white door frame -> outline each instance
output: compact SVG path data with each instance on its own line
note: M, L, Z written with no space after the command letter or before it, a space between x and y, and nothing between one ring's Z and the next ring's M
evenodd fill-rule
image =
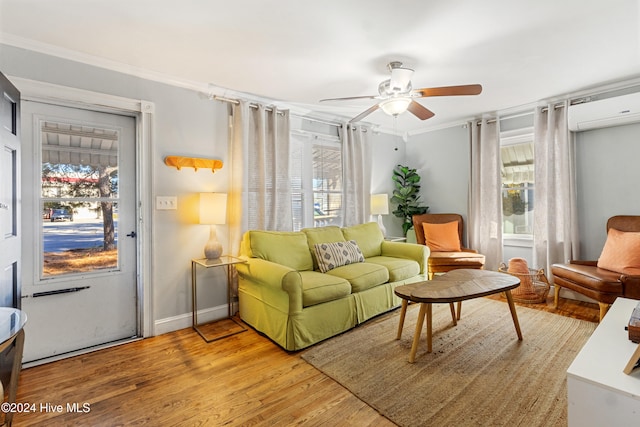
M149 283L153 283L151 266L152 254L152 196L153 168L151 160L154 144L153 128L154 124L155 104L151 102L126 98L11 76L7 76L20 91L22 100L26 100L109 113L122 114L136 118L136 159L137 225L138 235L136 252L137 258L138 329L143 337L154 336L154 323L152 290Z

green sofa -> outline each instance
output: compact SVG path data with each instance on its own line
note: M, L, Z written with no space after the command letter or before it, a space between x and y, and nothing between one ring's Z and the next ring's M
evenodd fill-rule
M241 246L241 256L248 262L237 265L238 277L239 312L242 320L289 351L299 350L350 329L377 315L399 306L401 301L393 292L395 287L425 279L429 249L423 245L386 241L377 224L372 222L355 226L342 228L335 226L305 229L299 232L249 231L244 234ZM321 248L346 246L360 254L360 260L327 266L325 261L319 264L316 255L316 243ZM327 258L326 253L320 252L323 260ZM323 273L319 267L330 270Z

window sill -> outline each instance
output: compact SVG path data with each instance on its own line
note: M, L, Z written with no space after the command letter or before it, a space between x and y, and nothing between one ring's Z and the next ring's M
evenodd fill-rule
M522 247L530 248L533 247L533 235L503 235L503 246Z

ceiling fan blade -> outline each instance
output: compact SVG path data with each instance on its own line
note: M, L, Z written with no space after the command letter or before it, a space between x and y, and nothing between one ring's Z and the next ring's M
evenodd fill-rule
M350 97L336 98L322 99L318 102L337 101L353 100L366 99L375 99L379 98L379 95L374 95L370 96L358 96Z
M436 114L431 111L416 101L412 101L408 106L407 110L413 114L421 120L425 120L431 118Z
M376 104L371 107L349 121L349 123L352 123L357 122L361 120L365 117L374 112L379 108L379 104Z
M472 95L479 95L482 91L482 86L479 84L474 84L468 85L453 86L417 89L412 92L422 97L445 96Z

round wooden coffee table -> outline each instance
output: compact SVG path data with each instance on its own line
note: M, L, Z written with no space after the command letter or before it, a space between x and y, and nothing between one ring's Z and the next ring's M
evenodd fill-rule
M486 270L468 269L458 269L446 273L428 281L418 282L412 284L395 287L395 294L403 300L397 339L400 338L406 312L406 308L409 301L420 303L420 308L409 358L410 363L414 363L423 324L426 315L427 335L427 352L432 353L432 303L450 303L454 325L456 324L456 317L453 310L453 302L459 302L457 318L460 319L461 301L498 293L505 292L516 331L519 340L523 340L512 295L510 291L520 285L520 280L516 277L508 274Z

